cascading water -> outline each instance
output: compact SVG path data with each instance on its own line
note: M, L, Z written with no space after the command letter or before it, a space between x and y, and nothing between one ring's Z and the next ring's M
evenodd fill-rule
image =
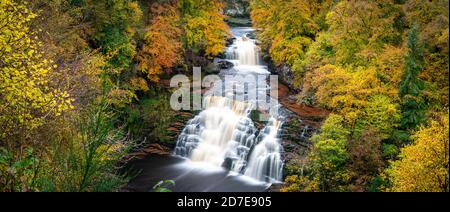
M237 148L236 144L241 141L245 145L249 138L251 138L255 130L251 121L248 117L250 110L250 105L221 97L210 96L205 98L205 105L206 109L188 123L180 136L177 146L175 150L177 155L188 157L195 162L205 162L217 166L221 166L225 163L225 158L237 155Z
M269 182L281 181L283 163L281 157L282 147L277 138L281 124L277 117L272 117L265 128L259 131L255 128L254 123L250 116L251 111L255 109L255 101L247 101L245 102L233 100L233 96L220 97L211 95L204 98L204 110L197 116L193 119L189 121L179 138L175 150L175 154L180 156L189 158L193 162L200 162L220 167L224 167L236 173L245 175L260 181ZM249 28L242 28L244 29L233 31L236 39L233 45L228 48L226 54L229 61L234 63L235 67L231 70L236 74L244 75L251 74L257 75L261 73L262 68L265 76L267 76L267 68L260 63L260 57L258 48L253 40L248 38L245 32L249 32ZM262 92L267 92L263 88ZM257 88L253 88L261 92Z
M276 119L271 119L265 129L261 131L260 135L258 136L258 140L262 140L255 147L249 159L248 167L245 172L245 175L249 176L261 181L269 181L272 179L281 179L282 175L282 168L281 151L281 146L277 138L278 132L280 128L280 124Z
M243 65L254 66L261 65L260 62L260 57L259 52L256 45L255 46L254 40L249 39L246 35L241 36L243 37L238 37L230 48L228 49L226 58L239 63L234 65Z

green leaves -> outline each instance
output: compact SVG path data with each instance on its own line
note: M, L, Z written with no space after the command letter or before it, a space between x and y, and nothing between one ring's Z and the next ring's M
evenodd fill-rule
M418 77L419 73L423 70L424 58L423 53L422 44L419 38L419 34L418 29L415 23L409 33L408 40L408 52L405 61L405 66L403 74L402 79L399 85L399 94L402 100L402 128L406 130L414 128L423 122L424 118L424 103L420 96L421 93L424 88L424 82Z
M175 181L171 180L163 180L165 181L161 181L154 186L153 185L153 190L156 192L172 192L171 190L166 187L175 186Z
M4 148L0 148L0 191L28 191L34 189L36 185L35 184L36 172L39 167L39 160L35 157L33 148L29 148L25 149L25 153L22 157L15 155L11 152Z
M131 65L132 60L135 54L135 44L132 38L134 34L133 28L140 19L142 15L142 12L136 2L129 0L124 1L120 0L95 0L97 1L88 0L86 4L90 12L92 21L94 22L95 28L95 32L94 37L96 41L101 48L103 53L110 58L108 62L109 66L104 68L111 69L118 69L119 73L129 68Z

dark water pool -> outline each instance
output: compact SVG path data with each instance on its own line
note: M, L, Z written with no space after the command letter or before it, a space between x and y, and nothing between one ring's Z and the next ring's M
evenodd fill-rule
M128 184L124 190L138 192L148 192L152 191L153 186L162 180L174 180L177 185L168 188L175 192L264 192L269 189L270 184L259 182L247 177L230 172L224 168L216 167L212 167L205 164L194 163L182 158L174 156L158 156L154 155L143 159L133 161L128 164L126 168L129 172L134 173L134 177Z

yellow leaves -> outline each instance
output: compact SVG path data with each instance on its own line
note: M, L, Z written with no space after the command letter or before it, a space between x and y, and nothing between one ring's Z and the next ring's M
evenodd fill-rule
M19 126L25 130L29 130L38 127L43 123L44 119L59 115L64 111L69 108L70 102L65 101L68 97L67 93L63 93L49 89L48 79L52 70L53 62L41 57L42 53L37 50L38 45L37 36L31 36L35 33L29 29L30 22L37 16L29 10L23 5L18 4L14 1L5 0L0 8L0 26L4 27L0 32L0 55L2 55L2 65L0 68L0 92L3 96L0 99L0 121L1 119L0 128L4 133L1 135L6 136L14 132L14 129Z
M99 156L99 160L103 161L107 161L112 160L114 156L122 151L125 146L123 143L117 142L119 143L109 144L103 144L98 147L97 151L96 151Z
M219 1L216 0L212 1L201 1L195 0L194 4L189 6L190 8L184 8L190 13L183 14L184 28L187 46L197 52L204 49L206 56L213 56L223 51L225 47L225 40L229 35L228 26L225 22L225 16L220 12L223 8L223 4Z
M396 47L389 45L385 45L382 55L381 53L376 60L376 64L378 72L378 77L387 87L389 94L392 98L398 98L398 85L400 82L404 67L404 58L406 52L404 48L400 47Z
M138 77L134 77L133 79L132 77L130 84L131 82L131 86L133 90L140 90L146 92L150 89L149 88L147 82L146 83L145 79Z
M30 50L28 53L28 56L31 57L33 56L35 51L34 50Z
M302 37L298 37L291 39L287 39L279 35L274 38L270 51L272 58L276 64L280 65L285 63L289 65L293 65L296 61L301 59L304 56L306 49L312 42L311 38Z
M287 176L285 180L285 185L279 190L282 192L300 192L298 191L307 192L316 192L320 191L317 179L312 180L305 176L294 175L292 176Z
M386 93L385 89L381 87L377 75L376 69L372 68L355 68L357 69L349 68L346 69L332 65L325 65L307 74L307 78L312 80L305 85L306 89L301 92L314 92L318 103L330 109L342 111L342 113L350 112L355 110L359 110L367 105L369 97L376 94L382 94Z
M8 45L9 46L5 46L4 49L4 51L7 53L11 52L12 48L12 47Z
M350 1L340 1L331 12L329 12L326 19L329 26L329 33L332 34L331 44L335 46L336 52L335 56L338 63L345 65L350 64L355 64L361 66L369 65L376 56L381 53L385 44L399 45L401 41L401 33L398 31L395 19L401 18L401 8L392 2L387 0L377 1L358 1L354 0Z
M109 103L118 107L124 107L132 102L136 97L136 96L133 91L116 88L116 89L111 90L108 95L107 100Z
M134 22L138 22L142 16L143 14L142 10L141 10L139 5L138 2L132 1L134 2L130 2L128 3L128 7L132 12L130 13L134 15L132 15L133 21Z
M252 14L251 15L254 25L262 31L259 34L259 38L262 42L262 47L270 49L270 55L277 65L287 64L291 66L303 59L308 46L313 43L313 39L320 28L313 18L319 14L315 14L321 9L319 5L316 1L304 0L278 0L274 1L260 0L251 1Z
M363 68L350 68L352 67L345 68L333 65L325 65L311 72L307 73L305 86L301 93L300 98L307 98L312 92L317 103L343 116L348 127L358 125L354 130L359 132L365 128L370 127L378 129L383 136L389 136L394 128L397 127L400 120L400 111L397 103L398 99L390 90L395 88L383 85L379 78L380 73L377 68L373 67Z
M433 121L426 127L422 127L413 135L414 143L401 149L400 160L391 162L391 166L386 172L393 184L392 191L403 192L449 192L449 171L448 167L449 151L449 121L448 112L439 116L437 120Z

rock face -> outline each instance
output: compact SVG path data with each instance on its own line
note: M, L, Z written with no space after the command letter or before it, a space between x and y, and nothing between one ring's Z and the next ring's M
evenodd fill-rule
M224 69L230 69L234 67L234 64L228 61L224 60L220 61L217 62L219 68L223 70Z
M275 74L279 76L279 80L288 87L291 91L295 93L299 93L300 91L300 89L295 86L294 85L294 80L295 76L294 73L291 68L287 65L280 65L278 66L273 63L274 62L269 61L268 63L267 61L270 71L273 73L271 74Z
M285 163L283 173L286 177L291 174L290 167L300 167L305 160L312 145L310 139L313 134L318 133L323 122L329 114L329 111L300 104L297 103L295 96L284 83L279 83L278 90L278 99L281 105L285 108L292 112L292 113L284 123L280 133L280 137L284 150L284 157ZM278 191L278 187L273 187L270 191Z
M227 16L236 17L248 17L249 15L249 0L227 0L226 2L225 13Z

